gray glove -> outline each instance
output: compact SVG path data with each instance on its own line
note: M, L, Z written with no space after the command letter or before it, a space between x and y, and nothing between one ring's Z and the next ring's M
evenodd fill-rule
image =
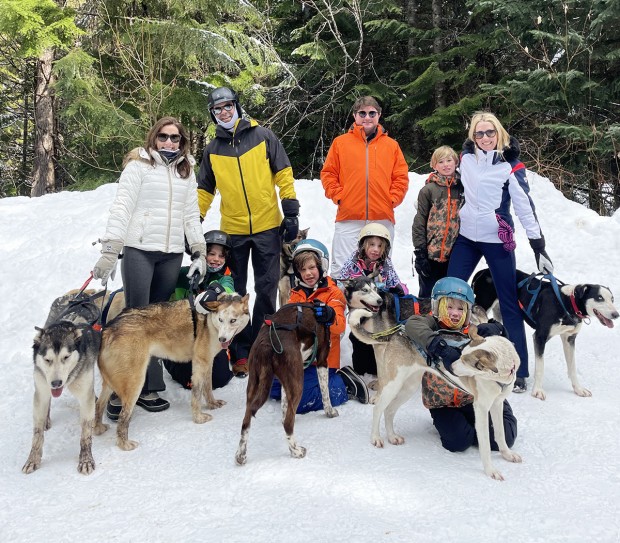
M93 278L101 280L102 285L106 285L108 280L114 278L119 255L124 246L123 241L103 239L98 241L100 241L102 245L101 251L102 255L93 268Z
M202 281L206 274L207 269L206 258L206 247L205 243L195 243L190 246L192 263L191 264L187 276L190 280L194 274L198 273L200 277L200 281Z

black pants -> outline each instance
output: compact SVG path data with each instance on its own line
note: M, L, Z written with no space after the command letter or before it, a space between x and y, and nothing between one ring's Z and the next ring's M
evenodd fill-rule
M364 343L360 341L350 332L349 339L351 340L352 348L352 362L353 368L357 374L362 375L366 373L377 375L377 365L373 346Z
M475 427L475 417L473 403L458 408L454 407L433 408L429 410L435 427L439 433L443 448L453 452L461 452L473 445L478 445ZM512 447L517 437L517 421L508 402L505 399L503 409L504 433L508 447ZM494 432L492 422L489 414L489 424L491 449L497 452L498 446L494 439Z
M429 259L430 271L429 277L425 277L418 273L419 291L418 298L431 298L432 290L437 281L447 276L447 271L449 262L440 262Z
M121 261L121 268L125 297L125 305L129 308L144 307L151 303L168 301L174 291L183 259L183 253L165 253L157 251L144 251L129 247L124 247L124 256ZM141 394L146 394L165 390L162 365L159 359L152 357L148 367L144 385Z
M270 315L276 312L276 300L280 269L280 257L282 241L277 228L273 228L250 236L231 235L232 252L236 267L236 273L234 279L236 292L242 295L247 294L248 265L251 259L254 276L254 282L255 298L251 321L242 332L237 335L231 347L232 355L235 361L247 357L252 344L256 337L263 323L265 315Z
M225 350L221 350L215 357L213 363L212 377L213 383L213 389L221 388L227 384L231 379L233 374L230 369L228 356ZM166 360L162 363L173 379L187 389L191 389L192 363L178 363Z

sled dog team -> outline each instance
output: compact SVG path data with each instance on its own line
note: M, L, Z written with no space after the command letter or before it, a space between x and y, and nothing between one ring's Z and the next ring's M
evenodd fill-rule
M157 393L165 389L161 359L190 380L192 421L204 424L213 417L204 411L225 405L213 396L213 371L222 350L228 351L233 374L248 378L246 408L235 462L245 465L251 419L269 397L281 398L283 426L291 455L299 459L307 453L294 436L295 415L310 404L322 406L328 418L339 416L335 407L352 395L368 404L368 388L359 373L376 374L371 444L383 448L379 422L383 416L389 443L397 445L405 441L394 429L394 415L419 386L431 396L448 387L467 404L485 473L496 480L504 479L490 459L494 446L507 461L520 462L505 425L508 393L526 391L528 374L524 319L534 330L536 369L533 396L545 400L542 386L545 343L560 334L573 390L582 397L591 395L576 378L574 343L583 321L591 318L610 328L618 317L609 288L591 284L566 285L556 280L519 156L519 146L492 113L474 113L460 159L450 147L439 147L430 159L433 172L420 192L413 228L414 262L420 284L420 297L407 314L408 289L400 280L389 257L394 231L394 208L402 202L408 187L408 169L401 149L380 124L381 107L373 97L360 97L353 106L351 130L333 140L320 176L326 194L337 206L330 275L328 248L300 229L292 168L282 144L272 132L244 116L236 92L223 86L209 93L210 118L217 124L215 137L205 149L197 178L194 172L189 133L177 119L165 116L151 127L144 145L127 154L93 274L105 286L121 258L125 308L99 332L93 325L102 319L94 299L111 295L89 291L67 294L54 301L44 328L38 328L33 347L34 383L32 450L22 470L29 474L41 466L44 432L50 428L51 400L68 388L79 401L81 430L78 472L89 475L95 468L91 438L106 431L103 414L117 421L117 447L128 451L137 446L127 433L135 404L155 413L171 405ZM511 203L529 239L542 279L516 270ZM349 308L353 368L340 368L339 338L346 328L345 307ZM221 229L203 235L201 223L218 191L221 195ZM246 288L250 258L257 287L251 316ZM490 270L475 276L473 289L467 282L483 256ZM95 399L94 374L96 363L102 376L102 391ZM191 266L182 269L183 249L191 255ZM497 321L488 321L486 311L492 311ZM280 309L276 312L276 292L280 292ZM474 293L482 309L474 308Z

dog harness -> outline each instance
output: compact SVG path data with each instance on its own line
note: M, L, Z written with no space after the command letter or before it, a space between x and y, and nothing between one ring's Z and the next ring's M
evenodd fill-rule
M269 335L272 348L276 354L283 354L284 348L277 332L279 330L293 331L300 327L303 314L303 307L313 308L307 304L285 304L288 305L296 305L297 309L296 316L296 321L294 324L276 323L270 318L274 315L265 316L264 320L264 324L269 327ZM306 368L316 361L316 357L318 349L318 337L315 327L313 345L311 354L304 362L304 370Z

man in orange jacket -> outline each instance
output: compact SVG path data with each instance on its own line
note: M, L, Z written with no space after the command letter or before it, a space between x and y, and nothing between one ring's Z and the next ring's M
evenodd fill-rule
M408 188L408 167L399 144L387 135L385 128L379 124L382 110L376 99L369 95L357 99L352 108L354 123L347 133L335 138L327 155L321 174L321 180L327 197L338 206L332 249L331 277L340 278L340 270L343 263L357 247L357 237L361 228L368 222L377 222L385 225L394 240L394 210L403 200Z

